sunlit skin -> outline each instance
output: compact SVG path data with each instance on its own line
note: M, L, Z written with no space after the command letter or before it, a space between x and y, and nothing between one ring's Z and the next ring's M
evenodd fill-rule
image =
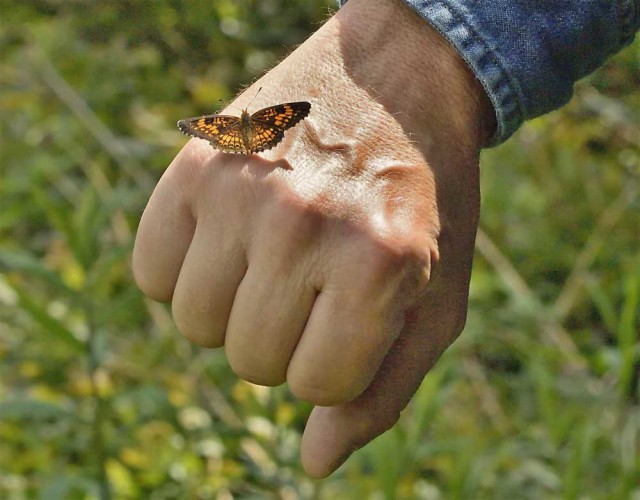
M309 115L311 105L308 101L278 104L261 109L252 114L243 108L240 117L220 114L183 119L178 122L178 128L186 135L203 139L209 142L212 147L223 152L249 155L271 149L282 141L287 130L295 126Z
M492 130L493 110L479 85L457 53L401 0L352 0L286 59L238 97L233 106L244 107L262 86L255 107L305 100L311 102L313 113L290 131L274 149L250 156L221 154L202 139L191 139L170 165L154 191L141 220L133 256L133 268L138 285L150 298L170 303L178 330L195 343L209 347L224 347L230 366L239 377L257 384L276 385L287 382L292 393L315 404L302 440L301 462L312 478L330 474L354 451L394 425L431 366L460 333L465 322L471 264L479 212L478 159L480 149Z

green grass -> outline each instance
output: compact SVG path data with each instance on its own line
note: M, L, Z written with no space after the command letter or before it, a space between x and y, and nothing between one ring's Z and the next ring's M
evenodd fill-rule
M129 262L136 225L155 182L184 141L174 126L176 118L206 112L274 63L317 26L331 3L279 0L249 3L255 8L242 10L235 1L209 2L206 7L160 1L139 3L137 18L123 14L125 4L105 2L89 7L82 3L0 2L0 263L0 497L5 498L249 498L340 498L437 499L640 498L640 231L640 43L636 42L577 88L575 97L565 109L528 123L505 145L482 153L483 204L466 331L429 375L395 428L354 455L340 471L325 481L311 481L302 473L298 456L300 437L310 406L295 400L285 388L264 389L236 380L221 352L198 349L177 334L166 307L144 299L132 281Z

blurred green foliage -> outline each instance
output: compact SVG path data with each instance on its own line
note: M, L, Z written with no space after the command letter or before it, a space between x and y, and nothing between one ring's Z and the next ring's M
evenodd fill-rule
M0 393L0 498L257 498L267 496L287 498L640 498L640 345L640 42L634 43L578 88L568 107L527 124L508 144L484 153L482 163L483 206L466 332L427 378L398 426L356 454L336 475L319 483L306 478L298 462L299 440L310 407L293 399L286 388L266 389L236 380L221 352L195 348L176 333L167 308L144 299L131 280L129 258L137 222L155 182L184 141L174 125L178 118L209 112L278 61L326 18L334 2L298 0L135 1L0 1Z

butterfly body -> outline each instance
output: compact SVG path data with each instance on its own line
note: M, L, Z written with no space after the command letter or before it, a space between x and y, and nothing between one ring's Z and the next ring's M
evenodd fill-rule
M254 133L251 121L251 116L245 108L241 113L240 122L240 128L242 139L246 151L251 151L252 144L251 144Z
M304 101L276 105L261 109L253 114L249 114L247 110L243 110L240 117L225 115L208 115L180 120L177 125L184 134L209 141L212 147L224 152L249 155L270 149L276 145L283 139L285 131L294 126L306 117L310 113L311 104Z

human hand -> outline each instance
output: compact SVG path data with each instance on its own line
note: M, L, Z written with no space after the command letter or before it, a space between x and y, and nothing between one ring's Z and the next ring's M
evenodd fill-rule
M306 100L312 102L311 116L288 132L278 147L251 157L221 154L199 139L192 139L177 156L156 187L140 223L132 262L138 286L151 298L172 303L174 319L181 333L202 346L224 347L232 369L244 379L257 384L276 385L287 381L294 395L316 404L303 435L302 462L309 475L322 478L335 470L351 452L393 426L431 366L462 330L466 315L469 278L479 210L478 153L490 130L493 111L479 85L452 48L400 0L352 0L297 50L239 97L234 106L245 106L262 86L250 111L281 102Z

